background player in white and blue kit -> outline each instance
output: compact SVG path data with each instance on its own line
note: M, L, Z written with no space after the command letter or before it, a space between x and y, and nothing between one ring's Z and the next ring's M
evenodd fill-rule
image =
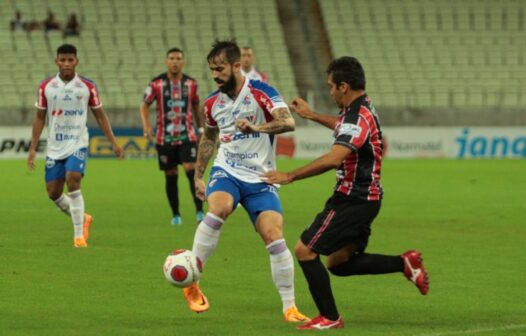
M294 293L294 270L293 259L283 237L283 223L282 210L275 186L260 182L260 175L275 168L275 143L274 134L293 131L295 124L288 108L279 94L274 88L260 81L252 81L241 74L240 49L234 41L216 41L207 58L212 75L219 88L204 102L205 130L199 145L196 165L195 182L197 196L205 200L205 188L209 207L209 211L196 230L193 246L193 251L205 264L218 243L222 225L239 203L246 209L255 227L265 244L270 255L272 278L282 299L285 320L293 322L308 321L307 317L300 313L296 307ZM198 312L206 311L209 307L208 301L197 284L185 289L184 294L191 310ZM206 167L215 150L218 138L220 143L207 186L203 179Z
M78 63L76 47L67 43L58 48L55 61L60 73L43 81L40 85L36 104L37 112L33 123L32 138L28 159L28 166L31 171L35 168L36 147L47 119L48 132L47 143L47 152L45 172L46 189L50 198L62 211L71 216L74 228L74 247L87 247L88 229L91 222L91 216L85 213L84 201L80 188L86 165L89 136L87 126L87 112L89 107L92 111L98 124L112 145L115 155L119 158L123 158L123 150L117 143L112 131L110 123L106 114L102 107L97 88L93 82L77 74L75 70ZM64 194L64 185L67 185L68 195Z

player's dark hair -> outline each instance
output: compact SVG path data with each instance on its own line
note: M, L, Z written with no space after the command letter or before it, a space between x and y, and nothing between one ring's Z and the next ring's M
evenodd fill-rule
M231 64L235 63L236 61L240 61L241 54L240 49L234 39L230 40L223 40L225 41L216 40L212 46L212 49L207 56L207 61L210 63L215 58L219 56L224 52L226 60Z
M56 49L57 55L60 54L72 54L77 55L77 50L75 46L71 44L64 44L60 46Z
M328 75L332 74L332 81L337 85L338 85L344 82L348 84L354 90L365 90L366 85L365 74L362 66L358 60L354 57L345 56L334 60L328 65L327 70Z
M169 54L173 52L178 52L182 54L184 58L184 51L179 48L175 47L170 49L166 52L166 54L167 58Z

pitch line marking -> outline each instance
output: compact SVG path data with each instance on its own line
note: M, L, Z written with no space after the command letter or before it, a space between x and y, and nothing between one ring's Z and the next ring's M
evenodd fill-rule
M516 325L508 325L499 327L489 328L482 328L462 330L443 332L431 333L419 334L414 336L441 336L456 335L475 334L488 332L499 331L513 330L522 329L526 329L526 324L518 324Z

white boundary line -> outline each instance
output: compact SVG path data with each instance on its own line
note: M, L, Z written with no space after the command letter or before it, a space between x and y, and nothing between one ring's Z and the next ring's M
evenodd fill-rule
M441 332L431 333L418 334L414 336L441 336L456 335L475 334L488 332L499 331L503 331L521 329L526 329L526 324L516 324L514 325L507 325L499 327L489 328L481 328L461 330Z

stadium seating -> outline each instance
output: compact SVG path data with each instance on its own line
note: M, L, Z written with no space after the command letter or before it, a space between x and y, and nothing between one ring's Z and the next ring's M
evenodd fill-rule
M525 1L473 0L456 1L412 0L324 0L319 2L335 57L346 55L356 56L365 66L369 92L378 106L402 106L419 108L434 107L442 108L459 107L494 107L517 108L526 104L526 96L520 88L524 88L526 83L526 53L524 16L526 7Z
M1 92L0 107L19 108L30 108L34 103L38 82L57 72L53 61L56 48L64 42L74 43L79 51L79 72L96 81L106 106L118 108L138 108L144 89L151 78L165 70L164 61L166 50L172 47L181 47L187 54L187 65L185 72L198 80L200 95L204 98L216 88L211 79L205 58L214 39L235 37L240 45L251 45L256 52L258 68L269 75L270 80L288 100L296 95L297 91L274 1L240 0L122 0L104 1L82 0L71 1L61 0L3 0L0 9L0 20L5 23L5 30L0 30L0 51L2 58L0 69ZM48 10L52 10L62 23L70 13L76 13L81 21L81 37L69 37L65 40L60 32L45 33L41 31L10 33L7 24L17 9L21 11L25 20L43 20Z

